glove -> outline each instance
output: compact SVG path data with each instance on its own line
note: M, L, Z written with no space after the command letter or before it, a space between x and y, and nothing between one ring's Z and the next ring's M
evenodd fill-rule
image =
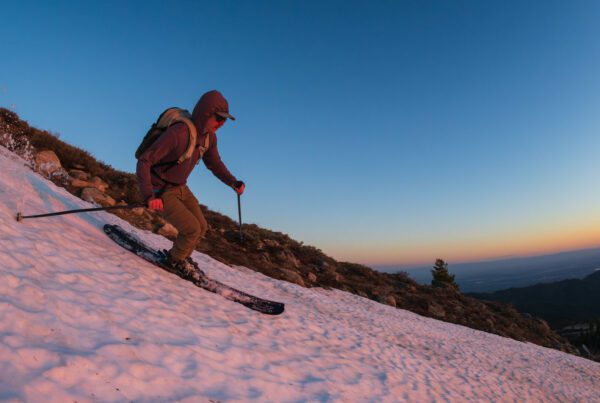
M243 181L236 181L232 186L238 195L242 195L244 191L245 187L245 185Z
M162 199L160 198L150 198L148 201L148 208L151 210L163 211L164 208Z

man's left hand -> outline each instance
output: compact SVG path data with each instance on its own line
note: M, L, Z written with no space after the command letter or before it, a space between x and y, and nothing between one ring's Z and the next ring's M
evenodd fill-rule
M233 186L233 188L236 192L238 195L242 195L244 191L245 187L245 183L242 181L236 181Z

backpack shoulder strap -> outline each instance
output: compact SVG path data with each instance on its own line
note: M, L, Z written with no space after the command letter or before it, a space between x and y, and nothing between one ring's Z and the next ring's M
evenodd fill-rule
M204 139L204 141L202 145L200 145L200 157L198 161L198 162L201 160L208 149L210 145L210 133L207 133Z
M197 131L190 114L187 110L174 107L166 110L162 113L157 122L157 128L167 128L173 124L180 122L185 123L188 128L188 143L185 152L177 159L177 164L179 164L185 160L191 158L193 152L196 145Z

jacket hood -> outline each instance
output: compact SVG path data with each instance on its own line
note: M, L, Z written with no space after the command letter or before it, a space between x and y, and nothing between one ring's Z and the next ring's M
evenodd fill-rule
M229 114L229 108L228 103L224 96L218 90L212 90L202 95L195 106L192 114L192 118L200 133L201 132L207 119L216 112L219 112Z

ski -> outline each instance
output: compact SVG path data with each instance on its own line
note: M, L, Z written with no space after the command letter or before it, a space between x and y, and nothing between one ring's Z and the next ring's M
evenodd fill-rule
M168 265L162 263L163 259L163 252L155 250L146 245L138 238L117 225L106 224L103 228L104 232L114 241L121 246L147 261L182 278L192 282L197 286L203 289L219 295L229 300L243 305L251 309L265 314L276 315L283 313L285 307L283 303L268 300L257 297L231 287L218 281L209 278L199 269L197 264L192 261L196 271L192 273L178 271Z

